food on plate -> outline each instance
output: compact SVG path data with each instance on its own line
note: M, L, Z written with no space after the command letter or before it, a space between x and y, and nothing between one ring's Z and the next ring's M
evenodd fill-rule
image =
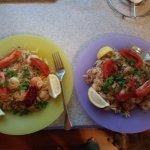
M61 89L60 88L58 93L51 91L57 91L60 84L58 81L56 86L55 84L56 84L50 76L55 76L55 80L58 80L56 75L52 74L50 69L47 63L46 64L43 57L43 59L41 58L37 55L33 54L27 50L25 50L19 47L20 48L13 49L11 53L7 55L0 59L0 107L2 110L1 115L3 111L5 112L7 111L15 113L22 115L27 114L27 113L37 111L46 108L47 105L51 98L55 98L61 93ZM49 94L53 92L53 95Z
M50 96L53 96L51 97L55 98L61 93L61 89L60 82L57 76L53 74L49 74L48 76L49 86L50 84L49 88L49 92Z
M150 66L145 63L145 62L139 54L133 50L129 48L125 48L117 50L113 50L113 47L108 49L112 49L110 54L103 52L105 51L105 48L107 53L107 47L102 47L104 48L100 48L103 50L102 54L106 54L101 57L98 57L93 66L87 70L85 74L83 75L84 79L89 86L88 94L89 98L90 101L95 105L100 108L104 108L106 110L121 114L125 116L129 116L131 112L135 107L139 107L140 108L144 111L146 111L150 109ZM90 94L89 96L89 90L90 92L92 87L92 98ZM102 102L107 105L101 105ZM98 54L99 56L100 52L99 50Z
M114 51L113 50L111 47L107 46L100 48L97 54L97 59L101 59L103 57L107 55L112 55L110 54Z
M104 108L110 105L109 104L109 103L105 101L103 97L99 94L97 93L93 87L90 87L88 90L88 96L91 102L92 103L96 106L100 108Z
M0 116L4 116L5 114L0 108Z

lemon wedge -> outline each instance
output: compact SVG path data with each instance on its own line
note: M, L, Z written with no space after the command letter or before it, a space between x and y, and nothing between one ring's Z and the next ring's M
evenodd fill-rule
M97 54L97 59L99 59L105 56L106 54L110 53L110 55L113 51L113 49L111 47L107 46L100 48Z
M100 108L103 108L109 106L109 103L108 103L96 92L94 88L90 87L88 90L88 96L91 103L96 106Z
M60 82L57 76L53 74L49 74L48 76L49 88L49 93L51 97L56 98L61 92L61 87Z
M0 116L4 116L5 114L2 110L1 108L0 110Z

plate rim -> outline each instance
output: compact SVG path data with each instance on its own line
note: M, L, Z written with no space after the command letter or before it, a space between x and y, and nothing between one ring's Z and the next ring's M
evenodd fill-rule
M57 43L50 39L38 34L24 33L16 33L18 34L14 34L6 36L0 38L0 43L8 39L12 38L12 39L20 37L25 37L25 36L30 38L34 38L39 40L43 40L45 42L49 44L52 44L55 48L59 49L60 52L63 53L64 58L65 56L65 61L67 61L67 63L69 66L70 73L72 80L70 88L70 92L71 91L69 95L69 100L68 98L67 104L70 103L73 92L74 82L73 78L74 80L73 68L67 56L65 51L62 50ZM32 129L32 131L21 132L20 130L19 134L17 131L17 134L13 132L5 131L0 130L0 134L1 133L8 135L25 135L29 134L34 133L43 129L54 123L57 119L59 119L63 113L63 110L61 111L57 114L57 116L54 120L50 122L50 121L46 123L45 122L45 127L43 124L43 126L38 128ZM14 116L16 116L10 113L9 112L7 113L12 115ZM4 118L3 116L2 120Z
M100 121L97 121L93 116L93 114L91 114L90 115L89 110L87 110L86 106L83 106L83 102L79 99L81 99L81 96L79 96L78 85L77 81L78 77L77 78L78 73L77 69L80 63L79 61L80 61L86 51L90 52L89 51L89 49L91 49L97 45L101 45L99 44L102 39L107 38L111 38L115 36L116 37L120 37L133 38L134 40L138 40L143 42L147 44L150 49L150 43L143 39L139 37L132 35L121 33L108 33L101 36L96 40L87 45L88 46L84 48L77 57L76 60L75 76L75 90L78 100L82 107L89 117L91 119L99 126L103 127L116 132L125 133L135 133L142 132L150 128L150 125L144 129L139 129L141 130L136 129L132 130L129 129L125 131L123 128L123 130L121 129L116 130L116 129L108 127L107 125L101 124L100 125ZM96 108L94 109L99 109L94 106L92 106ZM96 61L96 58L95 59ZM92 64L91 65L92 67Z

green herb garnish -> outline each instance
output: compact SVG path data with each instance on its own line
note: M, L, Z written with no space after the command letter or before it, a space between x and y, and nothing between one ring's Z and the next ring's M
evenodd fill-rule
M29 114L31 112L28 110L24 110L20 112L19 113L20 117L21 116Z
M20 90L27 90L29 87L30 83L27 81L23 81L20 85Z
M25 78L30 77L30 73L28 68L24 68L22 74L23 77Z
M135 62L131 60L128 60L128 64L133 67L135 67Z
M122 87L127 83L126 79L123 79L125 78L121 75L117 74L116 76L115 74L114 80Z
M48 103L47 101L38 101L36 104L36 108L39 110L45 109Z
M140 76L142 72L142 70L140 69L136 69L134 73L136 75Z
M26 115L30 113L30 111L26 109L25 109L21 111L17 110L13 110L13 114L16 115L17 115L17 114L21 116Z
M102 87L102 90L104 93L108 93L112 86L114 82L114 78L112 76L108 78L104 83Z
M17 72L14 70L9 69L5 69L4 72L5 76L9 78L14 77L18 76L17 75Z

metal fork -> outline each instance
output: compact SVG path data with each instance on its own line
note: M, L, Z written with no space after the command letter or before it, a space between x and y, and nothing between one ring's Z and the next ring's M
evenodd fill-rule
M56 69L56 74L60 82L62 93L62 97L64 109L65 117L64 123L64 127L66 130L70 130L72 126L71 120L70 120L67 107L65 100L64 94L62 81L65 74L65 69L61 58L59 52L56 52L52 54L53 60L54 60L54 64Z

